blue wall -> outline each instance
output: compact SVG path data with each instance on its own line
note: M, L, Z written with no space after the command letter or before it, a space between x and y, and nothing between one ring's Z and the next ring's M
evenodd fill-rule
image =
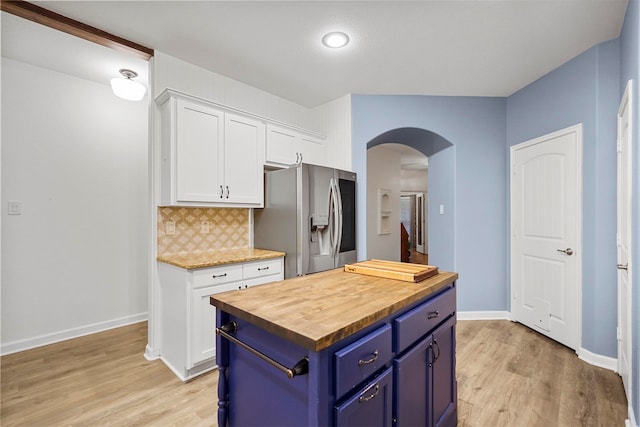
M366 248L366 212L362 207L366 206L366 144L387 131L402 128L420 128L434 132L454 145L429 157L429 234L430 262L445 270L457 271L460 275L458 309L465 311L504 311L508 309L506 294L506 241L507 237L506 218L507 207L505 178L507 165L505 132L506 102L505 98L398 96L365 96L353 95L352 100L352 142L354 171L358 173L358 239L359 257L364 260L366 253L359 248ZM439 215L439 204L444 204L444 215Z
M597 354L617 358L617 342L615 333L617 324L616 257L616 141L617 112L619 101L619 44L616 40L601 44L587 51L509 97L507 101L507 145L511 146L579 123L583 123L583 166L582 258L582 347Z
M508 169L508 153L511 146L579 123L583 123L583 236L582 347L596 354L617 358L616 235L616 112L627 81L634 80L633 186L635 195L640 194L640 31L640 0L629 0L623 28L619 39L603 43L585 52L508 98L439 97L423 96L352 96L353 168L359 175L359 191L358 246L366 248L366 216L362 207L366 205L366 144L377 136L396 128L415 127L435 132L454 144L430 157L429 186L430 218L429 242L431 263L459 272L459 311L509 310ZM640 326L640 269L634 267L633 283L633 399L630 403L634 412L636 425L640 424ZM632 209L634 221L632 235L633 266L640 266L640 197L634 197ZM445 204L445 215L438 215L438 206Z
M620 83L619 92L622 96L628 80L632 80L634 85L633 98L635 112L633 116L634 124L632 144L633 168L632 175L634 196L632 208L633 223L632 236L632 256L633 274L632 278L633 300L633 340L632 344L634 349L632 363L633 388L632 392L633 400L632 405L635 416L635 424L640 426L640 196L640 139L640 0L629 0L626 14L620 38Z

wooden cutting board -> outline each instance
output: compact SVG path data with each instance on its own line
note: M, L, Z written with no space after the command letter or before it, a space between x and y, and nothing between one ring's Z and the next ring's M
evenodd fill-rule
M418 264L373 259L373 260L364 261L353 264L348 264L344 266L344 271L349 272L373 276L394 279L411 282L418 282L438 274L438 267Z

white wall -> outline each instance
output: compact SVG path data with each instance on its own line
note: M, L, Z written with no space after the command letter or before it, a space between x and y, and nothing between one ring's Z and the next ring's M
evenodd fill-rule
M312 109L302 106L259 89L199 67L195 65L156 51L152 61L153 99L165 89L169 88L259 116L277 122L325 137L327 141L327 163L334 167L352 171L351 160L351 95L347 95Z
M3 354L144 319L147 311L148 181L147 175L148 113L147 97L143 102L130 102L115 98L109 86L3 58L2 63L2 251L1 345ZM22 201L22 215L7 215L8 200Z
M401 193L400 182L400 155L396 152L387 148L382 143L367 150L367 258L372 259L382 259L400 261L400 197ZM379 212L378 193L379 188L391 190L391 234L378 235L378 216Z
M159 52L155 51L153 66L153 98L159 95L166 87L214 102L276 121L320 134L325 134L321 117L309 109L259 89L202 68L192 64Z
M426 193L428 188L428 174L426 169L421 170L411 169L402 169L400 172L401 188L403 192L419 192Z

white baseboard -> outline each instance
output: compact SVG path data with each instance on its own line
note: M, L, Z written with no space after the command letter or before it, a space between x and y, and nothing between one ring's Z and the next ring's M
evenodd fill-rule
M603 368L611 370L617 373L618 365L618 359L593 353L581 347L580 347L577 352L578 357L582 360L592 365Z
M580 348L576 353L580 359L592 365L617 372L618 364L617 359L606 356L599 355L582 348ZM507 311L459 311L457 314L457 320L511 320L511 313ZM636 424L632 424L633 427L638 427ZM635 420L635 418L631 418L631 420Z
M457 311L457 319L460 320L511 320L510 312L506 311L462 311L464 312Z
M159 356L160 360L182 381L185 382L190 380L200 375L210 371L218 368L218 364L215 364L215 359L197 366L189 370L185 374L171 364L169 361L162 356Z
M93 324L56 332L31 338L4 343L0 347L0 355L5 355L67 340L132 324L146 321L148 317L148 312L133 315Z
M148 361L155 360L156 360L160 358L159 350L152 348L148 343L145 348L145 352L144 355L145 359L150 360Z
M629 418L625 421L625 427L638 427L638 426L635 422L635 417L634 413L633 408L630 402L628 404L628 414Z

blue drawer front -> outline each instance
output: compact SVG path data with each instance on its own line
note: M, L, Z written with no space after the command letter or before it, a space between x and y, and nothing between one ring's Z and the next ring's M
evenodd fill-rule
M394 320L394 326L396 337L395 348L396 354L400 354L421 337L430 331L456 311L456 288L452 287L430 300L424 303Z
M346 393L356 387L390 361L392 357L392 329L390 325L386 324L352 344L334 353L335 365L335 375L336 397L338 399Z
M393 419L392 417L393 377L392 368L390 367L368 385L364 387L355 395L341 405L335 407L335 423L336 427L353 427L360 426L364 427L379 426L386 426L391 427Z

